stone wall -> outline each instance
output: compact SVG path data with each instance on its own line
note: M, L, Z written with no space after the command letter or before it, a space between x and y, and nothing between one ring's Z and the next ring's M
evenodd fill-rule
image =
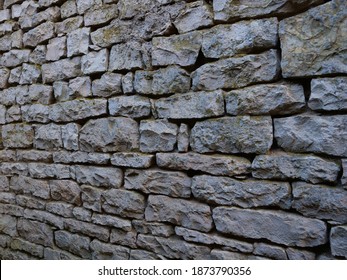
M346 0L192 1L170 0L30 0L0 0L0 259L338 259L347 257L347 13Z

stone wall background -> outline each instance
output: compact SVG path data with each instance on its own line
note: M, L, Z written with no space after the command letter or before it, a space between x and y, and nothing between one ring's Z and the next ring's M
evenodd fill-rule
M0 0L0 259L325 259L347 258L347 6L345 0L193 1L163 0L40 0L36 1Z

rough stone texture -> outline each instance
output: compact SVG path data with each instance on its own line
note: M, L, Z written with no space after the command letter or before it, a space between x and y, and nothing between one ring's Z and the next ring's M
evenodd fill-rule
M116 118L106 118L95 120L91 120L86 123L82 128L80 132L80 147L82 151L86 151L90 152L97 151L107 152L112 151L118 152L127 151L131 151L137 149L139 146L139 137L138 124L133 120L129 118L118 117Z
M347 189L347 159L343 159L342 162L342 164L343 174L341 178L341 182L345 189Z
M239 57L222 59L214 62L204 64L192 73L192 88L195 90L214 90L220 88L228 88L232 89L246 86L258 82L269 82L275 80L278 76L280 67L279 64L279 56L275 50L271 50L260 54L252 55L247 55Z
M291 191L289 183L281 182L262 181L252 180L247 180L241 181L225 177L218 177L203 175L199 176L194 176L192 182L192 192L195 198L205 201L212 204L223 205L238 206L243 208L247 208L265 206L276 206L285 209L291 208Z
M32 127L32 126L24 124L10 124L2 126L2 142L5 147L10 148L27 148L32 146L34 138L34 131Z
M334 161L312 155L307 155L279 152L275 152L268 155L260 155L255 158L252 164L253 173L252 173L253 177L263 179L297 180L307 181L312 183L329 182L333 183L337 181L337 178L340 171L340 166Z
M109 107L109 114L116 116L121 116L135 118L140 118L149 116L151 112L151 104L148 98L136 95L131 96L122 96L116 97L109 99L108 103Z
M107 97L116 94L120 94L122 91L122 75L114 73L110 73L106 72L108 73L103 74L100 79L97 79L92 82L92 90L93 96L98 96Z
M200 231L207 232L212 229L212 220L210 207L204 204L194 201L185 200L174 198L170 198L165 196L159 195L155 196L151 194L148 199L148 203L145 212L145 216L147 221L157 221L168 222L172 223L176 225L181 225L188 228L195 229Z
M81 58L79 57L75 57L71 59L65 59L50 63L44 64L42 66L42 78L44 83L50 83L59 80L61 80L75 77L80 75L81 73L80 64L81 66Z
M22 218L21 217L18 221L17 226L18 234L23 238L31 242L48 247L52 247L54 243L53 242L53 231L50 226L47 225L47 224Z
M293 191L293 202L292 207L304 215L309 217L327 220L335 221L341 223L347 223L347 207L346 203L347 197L347 192L340 188L321 185L314 185L306 183L299 182L292 184Z
M331 249L332 253L334 256L347 257L347 241L346 243L347 237L347 227L345 226L338 226L332 228L330 236L331 242Z
M107 49L103 49L98 52L90 52L81 58L81 69L84 75L85 74L89 74L101 72L105 72L107 70L108 66L108 51Z
M164 98L154 101L154 112L159 118L178 119L183 119L194 118L198 119L203 118L220 116L224 114L224 103L222 91L219 90L214 92L199 92L183 94L177 94L168 98Z
M155 157L154 155L150 155L139 153L116 153L112 155L111 160L111 164L117 166L123 167L140 168L147 168L151 166L153 164Z
M311 93L308 105L310 109L320 111L326 111L347 110L347 95L346 97L347 77L339 77L337 78L323 78L313 79L311 82Z
M55 237L55 241L58 247L62 249L66 250L83 258L90 258L89 243L90 245L90 238L88 237L83 236L75 234L70 234L69 232L60 230L61 231L56 231L54 235Z
M97 8L91 9L86 12L84 16L84 22L85 26L89 26L102 24L105 23L118 16L118 10L117 5L113 4L108 4L110 5L104 5L99 8Z
M54 61L58 60L62 57L66 55L66 38L65 36L63 37L53 38L49 40L49 45L48 43L47 48L46 59L49 61Z
M325 74L347 73L347 44L346 37L343 35L346 29L346 19L347 13L344 0L335 0L325 4L311 9L306 12L284 20L280 22L279 28L282 50L282 59L281 63L282 69L282 74L285 78L292 77L315 76Z
M70 57L76 55L82 54L86 54L88 53L89 41L90 28L80 28L68 33L67 38L67 43L66 41L67 47L67 56Z
M80 193L81 195L81 190L79 186L76 182L68 180L51 180L49 183L51 195L52 199L59 201L63 201L74 204L79 205L81 204Z
M146 171L131 169L126 171L125 176L124 188L132 190L139 190L145 193L150 194L161 194L170 196L175 197L184 197L189 198L191 192L190 190L191 180L185 173L179 172L174 172L158 170L144 170Z
M231 115L241 115L245 114L254 115L262 115L266 114L277 115L286 115L300 112L305 106L305 99L303 87L301 85L289 83L281 83L277 84L268 84L256 85L237 90L233 90L225 93L226 108L226 112Z
M81 163L100 164L105 164L109 163L110 155L101 153L91 153L76 151L78 152L54 152L53 155L53 161L57 163Z
M234 153L266 153L270 148L272 144L272 121L270 117L261 117L239 116L237 117L227 117L197 122L191 132L190 142L193 151L201 153L211 152Z
M253 253L256 255L259 255L271 258L271 259L282 260L286 260L287 258L286 250L283 248L277 246L269 245L265 243L256 243L255 246Z
M55 35L54 32L54 23L50 22L46 22L44 23L24 34L23 35L23 42L25 46L29 46L34 47L43 42L51 38Z
M218 175L231 176L250 173L250 169L251 165L250 161L244 158L234 156L214 155L203 155L196 153L191 152L187 153L157 153L156 158L157 163L160 167L172 169L177 170L189 170L200 171L208 173L214 175Z
M281 211L263 210L255 210L241 209L230 207L218 207L213 209L213 217L218 231L231 234L238 236L256 239L266 239L279 244L283 244L289 246L308 247L312 247L325 244L327 240L327 229L325 223L316 219L305 218L299 215Z
M128 248L124 247L101 242L95 239L90 243L90 248L93 252L92 255L92 259L97 260L125 260L129 259L130 250Z
M320 116L300 115L291 117L278 119L274 119L274 136L279 146L287 151L296 152L311 152L322 153L337 156L347 156L347 134L345 133L347 130L347 117L343 115L335 116Z
M35 129L35 137L34 144L35 148L39 149L48 150L54 150L58 149L63 146L62 145L61 132L61 126L51 123L52 124L44 125L40 126Z

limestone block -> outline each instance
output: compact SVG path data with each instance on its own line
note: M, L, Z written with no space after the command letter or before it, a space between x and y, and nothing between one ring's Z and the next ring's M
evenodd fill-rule
M232 153L255 153L259 154L266 153L271 147L273 139L272 130L272 122L271 118L267 116L261 117L240 116L236 117L226 117L197 122L193 128L191 134L190 143L193 151L201 153L213 152Z
M14 217L10 215L4 215L0 214L1 219L0 220L0 232L9 236L11 236L13 237L17 235L17 228L16 230L17 222L17 218Z
M175 233L173 226L171 225L166 224L157 222L148 222L144 220L134 220L133 219L132 224L134 228L138 233L155 235L156 236L168 237L174 235Z
M91 254L89 248L90 241L91 241L89 237L83 236L76 234L72 234L66 231L61 230L54 232L54 237L56 245L60 248L79 256L85 259L87 259L91 258Z
M65 218L69 218L73 217L73 216L72 212L74 207L72 204L64 202L48 202L46 205L46 211L49 211L47 212L52 213L61 216Z
M313 8L304 13L285 19L280 22L279 29L280 38L281 42L282 56L281 64L283 77L287 78L292 77L307 77L330 74L342 73L347 74L347 59L346 55L347 47L347 40L344 34L347 27L345 19L346 19L347 13L344 0L335 0L333 1Z
M22 119L26 122L31 122L48 123L49 121L49 107L45 105L39 104L34 104L32 105L25 105L21 107Z
M80 150L91 152L97 151L108 152L112 151L117 152L129 152L138 149L139 145L139 131L137 122L129 118L119 117L114 117L110 118L103 118L95 120L90 120L84 125L80 131Z
M17 154L17 161L22 162L20 161L36 162L34 161L47 162L51 162L52 160L52 152L33 150L23 150L19 151L18 149Z
M91 186L86 185L82 185L81 187L82 191L81 197L83 202L83 205L84 209L89 209L95 212L102 212L101 209L101 196L103 192L99 187L95 188ZM90 222L91 220L91 216L89 220Z
M3 89L7 87L7 85L8 79L10 75L10 71L9 69L4 67L0 67L0 89Z
M94 239L90 244L90 248L92 251L92 259L95 260L128 260L129 258L130 253L130 249L125 247L101 242L96 239Z
M80 75L81 73L80 66L81 68L81 58L79 57L75 57L71 59L65 59L50 63L44 64L42 66L42 75L43 83L51 83L59 80L70 79L68 78L73 78Z
M48 150L56 150L62 147L61 128L61 126L51 123L52 124L42 125L35 128L35 137L34 144L35 148L39 149Z
M26 252L33 256L40 258L42 258L44 253L44 247L40 245L37 245L33 243L27 241L23 239L17 238L12 239L10 246L12 250L21 250Z
M31 53L29 57L29 62L36 64L43 64L47 62L46 58L47 48L45 45L38 45Z
M132 94L134 91L134 86L133 82L134 78L134 74L132 72L128 72L127 74L122 77L122 90L124 94Z
M22 49L24 50L12 50L3 54L0 58L0 63L2 66L9 67L14 67L19 65L25 62L28 62L31 51L26 49Z
M69 90L71 91L71 95L79 97L89 97L92 95L91 88L91 81L90 77L86 76L82 77L78 77L73 79L69 81Z
M108 100L109 114L115 116L121 116L133 118L137 118L148 117L151 113L151 104L149 98L144 97L137 95L133 95L131 96L124 96L114 97Z
M35 8L27 14L23 14L18 20L19 23L22 29L26 29L35 27L49 19L49 21L54 22L58 21L60 18L60 11L59 7L55 6L46 9L41 12L37 12L37 8L35 12L33 12ZM46 26L43 30L48 30ZM37 37L40 38L40 39L45 37ZM43 28L39 29L37 30L41 30Z
M94 6L101 6L102 2L102 0L76 0L76 2L78 14L83 14L89 9Z
M271 259L280 260L284 260L288 259L285 249L281 247L267 244L265 243L256 243L255 246L253 253L256 255L259 255L271 258Z
M151 166L153 164L155 157L154 155L150 155L139 153L133 153L122 152L118 153L114 153L111 158L111 164L120 167L142 168L147 168Z
M332 228L330 236L331 244L331 249L332 253L334 256L347 257L347 241L346 243L347 237L347 227L345 226L337 226Z
M312 152L338 156L347 156L347 135L345 132L347 129L347 117L343 115L327 116L299 115L290 117L278 119L274 118L274 135L277 142L280 147L287 151L294 152Z
M34 138L34 131L32 126L25 124L10 124L2 126L2 140L4 147L9 148L28 148L32 146Z
M32 29L23 35L23 40L24 46L36 47L37 45L50 39L55 36L54 27L54 23L53 23L49 21L41 24L33 29Z
M75 16L77 17L68 18L61 22L56 23L55 26L55 31L57 35L66 34L72 32L77 29L83 26L83 17L81 16Z
M69 57L82 54L86 54L88 53L89 45L89 40L90 28L79 28L67 34L67 56Z
M136 41L131 41L126 43L114 45L111 50L110 55L109 71L120 70L131 70L142 69L145 67L143 59L143 52L144 50L141 43Z
M90 153L77 151L75 152L70 152L61 151L57 152L53 152L53 161L57 163L80 163L101 164L106 164L109 162L110 156L109 154L99 153ZM64 137L63 139L63 144L64 142ZM64 130L64 127L61 128Z
M106 23L111 20L118 17L118 8L116 4L105 4L100 7L92 8L94 9L89 9L84 15L84 22L85 26L90 26L102 24Z
M85 74L89 74L108 71L107 70L108 66L109 52L107 49L103 49L97 52L90 52L86 55L82 57L81 62L81 69L84 75Z
M122 230L127 231L131 231L132 229L132 225L130 220L125 219L114 216L101 214L95 213L93 213L92 218L92 222L98 224L108 226L115 227Z
M102 241L108 241L110 233L108 228L90 223L86 222L79 221L72 219L65 219L64 222L64 228L68 231L72 232L73 233L79 233L87 236L96 238Z
M280 68L279 61L279 56L276 50L271 50L258 54L245 55L245 56L222 59L215 62L207 63L200 67L191 74L192 80L192 90L214 90L220 88L228 88L233 89L243 87L258 82L269 82L274 80L278 77Z
M70 123L61 127L61 135L62 139L63 147L68 150L78 150L79 148L79 142L78 137L79 135L80 125L74 123Z
M41 66L24 63L22 67L22 69L19 83L22 84L33 84L35 83L40 79L41 75L41 71L40 67Z
M209 232L212 228L212 220L210 207L207 205L199 202L175 198L171 198L166 196L158 195L150 195L148 199L148 203L145 211L145 215L146 221L167 222L177 225L180 225L187 228L194 229L204 232Z
M121 74L107 72L107 73L103 74L100 79L93 80L92 85L92 90L93 96L109 97L110 96L123 93L122 92L122 76Z
M41 178L45 179L48 178L69 179L71 178L69 166L60 164L55 164L35 163L30 163L28 164L28 168L30 175L34 178Z
M20 218L18 221L17 225L17 229L19 234L22 238L31 242L34 243L48 247L53 247L54 245L53 238L53 232L52 228L48 225L44 223L39 222L30 220L28 219Z
M61 14L61 18L64 19L73 16L77 14L77 8L76 1L72 0L68 0L61 5L61 10L60 8Z
M190 129L187 124L182 123L179 128L178 134L177 137L177 148L179 152L187 152L189 148L189 141L190 133Z
M81 205L81 200L80 196L81 192L81 189L77 183L71 180L50 180L49 183L51 194L52 199L59 201L63 201L77 205Z
M225 177L218 177L203 175L198 176L194 176L192 182L192 192L195 198L211 203L221 205L238 206L244 208L271 206L276 206L285 209L289 209L291 204L291 191L289 183L283 182L261 181L252 179L241 181Z

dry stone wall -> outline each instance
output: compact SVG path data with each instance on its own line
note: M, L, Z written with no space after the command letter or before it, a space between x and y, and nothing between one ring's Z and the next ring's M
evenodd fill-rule
M347 0L285 0L253 1L216 0L206 1L156 0L0 0L0 258L5 259L341 259L347 259Z

